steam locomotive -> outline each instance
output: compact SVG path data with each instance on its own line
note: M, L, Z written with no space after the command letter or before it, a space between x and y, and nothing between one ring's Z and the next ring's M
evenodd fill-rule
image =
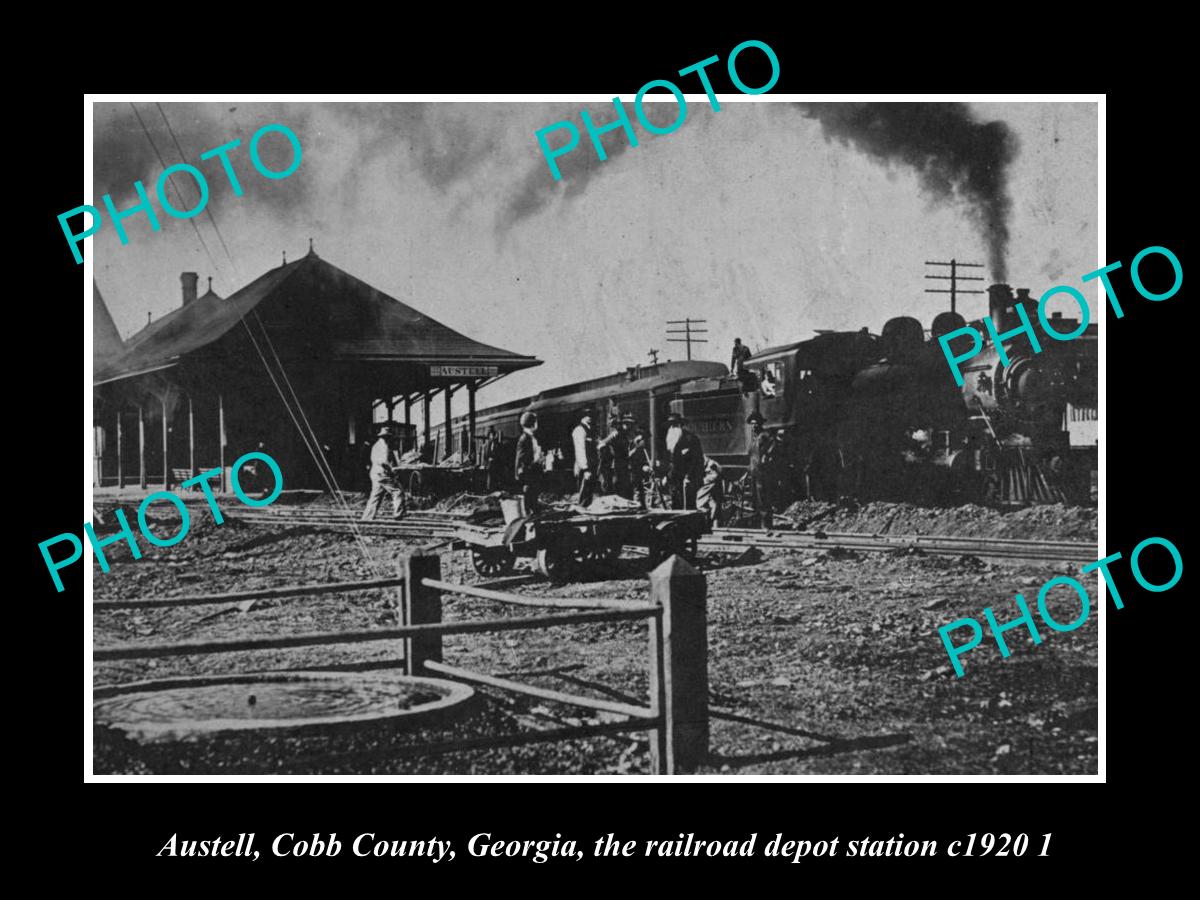
M878 338L865 332L821 332L813 339L761 351L744 362L749 375L742 383L729 378L701 380L684 385L670 407L692 421L708 453L735 476L746 466L749 437L745 418L755 410L765 418L765 427L783 429L780 498L909 500L923 503L984 502L996 504L1085 503L1095 498L1098 350L1095 325L1070 343L1051 343L1036 354L1023 334L1003 344L1008 365L990 342L964 368L964 385L956 388L937 339L967 324L959 314L945 311L934 318L928 336L917 319L905 316L889 319ZM989 288L989 313L999 334L1016 325L1015 302L1033 308L1028 290L1001 285ZM1065 333L1080 324L1054 315L1054 329ZM986 336L981 320L971 324Z
M713 362L668 362L561 387L477 412L476 440L481 442L491 426L510 443L519 435L519 414L528 409L539 413L539 439L544 447L561 451L560 469L570 471L572 450L569 436L578 408L591 406L601 427L616 414L631 414L652 434L658 457L662 457L667 413L681 413L701 439L705 452L723 466L728 496L738 496L738 482L745 473L751 436L747 418L754 411L763 416L767 428L782 429L781 452L777 454L779 503L801 498L906 500L922 503L988 502L993 504L1086 503L1096 497L1098 346L1095 325L1068 343L1046 342L1037 354L1022 335L1004 343L1007 366L990 342L963 367L964 385L956 387L937 339L967 324L956 311L935 316L928 333L917 319L901 315L886 322L881 333L820 331L811 339L762 350L745 361L741 378ZM989 314L999 334L1016 324L1015 302L1033 308L1028 290L1000 284L989 287ZM1079 324L1055 315L1054 329L1065 333ZM452 430L465 431L465 416L451 421ZM981 319L971 324L986 336ZM437 440L446 440L444 424Z

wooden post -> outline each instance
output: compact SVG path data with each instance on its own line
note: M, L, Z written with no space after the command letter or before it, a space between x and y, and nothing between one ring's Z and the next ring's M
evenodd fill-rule
M223 403L223 394L218 392L218 430L220 479L220 490L223 494L227 492L225 459L226 453L226 436L225 419Z
M141 488L146 488L145 442L145 423L144 408L139 401L138 410L138 429L139 451L139 482Z
M431 439L430 411L430 393L427 389L423 395L423 426L424 438L423 445L429 443Z
M441 580L440 556L436 553L418 550L404 559L402 569L405 579L401 617L402 625L441 623L441 592L422 585L422 579ZM423 667L426 660L442 662L441 634L404 638L405 673L410 676L423 674Z
M116 419L117 470L118 488L124 488L124 475L122 449L123 438L122 429L122 417L123 409L118 405Z
M656 671L651 671L651 702L660 701L664 726L651 744L654 772L671 774L694 771L708 755L709 737L706 607L706 578L679 556L674 555L650 573L651 600L663 608L657 635L653 619L651 630L651 662L655 662L655 638L662 643Z
M195 452L194 429L194 415L193 402L190 393L188 395L188 422L189 444L189 478L196 476Z
M468 385L468 447L464 450L474 458L476 454L476 392L477 382L471 381Z
M404 421L406 425L411 425L411 399L410 395L406 394L404 400L405 417Z
M662 725L650 731L650 752L651 774L661 775L673 774L669 766L673 756L668 747L668 720L664 714L667 707L665 688L666 688L663 620L661 616L654 616L648 620L649 652L649 678L650 710L657 717L662 717Z
M649 432L650 453L652 473L657 475L657 417L656 413L654 391L650 390L648 393L649 405Z
M442 455L445 456L454 452L454 439L451 426L452 410L452 388L448 384L445 389L444 398L444 418L443 431L445 438L444 451Z
M170 483L168 421L168 393L164 393L161 401L162 409L162 424L163 482L164 490L169 489Z

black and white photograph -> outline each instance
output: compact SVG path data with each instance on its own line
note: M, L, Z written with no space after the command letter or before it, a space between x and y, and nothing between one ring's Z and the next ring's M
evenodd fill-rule
M89 100L90 183L79 208L61 217L64 257L77 260L90 308L89 525L38 536L49 591L81 569L85 588L85 660L91 671L90 778L504 776L704 778L1011 777L1101 778L1100 610L1101 494L1103 265L1103 96L778 95L755 82L705 91L694 73L618 99L468 98L93 95ZM1126 304L1170 290L1174 255L1154 247L1113 274Z

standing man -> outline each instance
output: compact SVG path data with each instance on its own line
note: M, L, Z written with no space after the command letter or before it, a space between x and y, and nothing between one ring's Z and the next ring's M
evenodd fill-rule
M705 456L703 479L697 493L696 505L698 509L704 511L712 527L718 527L721 523L721 517L724 500L724 491L722 477L722 467L714 460Z
M608 434L597 441L598 463L598 481L601 494L612 494L616 492L615 479L615 463L614 452L612 444L618 432L619 422L618 417L614 416L610 419Z
M537 415L532 412L525 412L521 416L522 433L517 443L514 470L516 479L521 484L525 515L532 515L540 511L539 497L544 467L544 456L535 435L538 427Z
M486 467L486 489L489 493L499 490L502 479L502 462L500 452L500 444L495 427L489 427L486 438L483 451L483 460Z
M775 484L774 500L784 508L797 495L794 462L795 455L790 437L784 426L778 426L774 431L774 443L772 454Z
M599 447L608 451L605 461L605 484L608 491L627 499L632 499L633 493L629 470L630 441L629 434L634 421L633 415L627 414L619 418L614 418L612 429L607 437L599 442Z
M741 343L740 338L735 338L732 353L730 367L730 372L732 376L740 379L743 374L743 364L752 354L749 348Z
M572 432L575 459L574 469L579 485L578 506L588 507L592 502L599 462L597 443L592 427L592 413L588 408L579 412L579 423Z
M635 492L637 501L642 510L647 510L647 491L653 493L652 481L655 476L644 432L640 432L634 437L632 446L628 454L628 466Z
M752 427L748 466L755 508L759 512L761 527L769 530L773 524L773 514L772 503L774 491L773 459L775 448L775 438L763 428L763 417L755 410L746 420Z
M393 459L396 434L391 425L385 423L380 429L378 436L370 451L369 477L371 482L371 490L361 521L367 521L375 518L385 494L391 495L394 518L400 518L406 511L406 500L403 488L394 482Z
M671 459L671 477L673 489L675 509L696 509L696 492L703 479L704 471L704 454L699 438L686 427L686 421L679 413L671 413L668 418L668 428L666 441L667 449Z

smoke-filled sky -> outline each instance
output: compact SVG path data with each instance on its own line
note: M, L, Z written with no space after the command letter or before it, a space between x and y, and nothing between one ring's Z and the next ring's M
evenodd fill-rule
M663 359L685 359L684 345L666 342L666 319L707 318L710 342L696 356L726 362L736 335L753 349L805 339L816 329L880 328L893 315L915 315L925 326L949 304L945 295L926 294L926 259L986 262L984 288L1006 263L1008 283L1039 293L1057 283L1079 286L1079 276L1104 264L1097 256L1097 123L1094 103L937 104L932 110L723 100L718 112L699 94L678 131L657 137L639 128L634 149L619 129L603 137L609 160L598 161L579 118L587 108L598 125L612 118L611 103L302 104L162 103L108 103L94 106L94 206L108 191L119 209L132 206L136 178L151 190L164 166L186 160L207 174L218 235L207 213L186 221L161 214L162 231L152 232L143 214L126 220L130 243L122 247L109 223L86 243L96 256L95 279L124 338L180 304L180 272L196 271L224 297L282 261L305 254L310 236L324 259L472 338L543 359L543 366L502 379L479 396L483 406L646 361L653 346ZM304 147L301 166L285 180L265 180L251 165L247 146L255 130L268 123L286 124ZM580 146L558 159L564 180L554 182L533 132L567 118L581 128ZM243 142L230 156L245 193L234 197L217 159L199 162L200 153L237 138ZM282 170L291 157L286 141L276 133L261 143L265 164ZM196 201L194 182L178 174L172 204L189 209ZM678 110L673 102L646 104L653 122L669 126ZM958 308L970 319L986 311L986 296L967 296Z

